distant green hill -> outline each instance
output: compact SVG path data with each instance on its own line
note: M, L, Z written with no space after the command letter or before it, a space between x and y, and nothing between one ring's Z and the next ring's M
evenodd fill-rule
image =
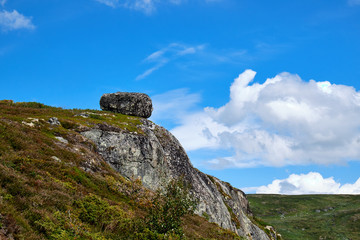
M297 196L250 194L246 196L250 202L250 206L255 215L268 224L274 226L278 232L282 235L285 240L337 239L349 239L356 240L360 239L360 195L299 195Z

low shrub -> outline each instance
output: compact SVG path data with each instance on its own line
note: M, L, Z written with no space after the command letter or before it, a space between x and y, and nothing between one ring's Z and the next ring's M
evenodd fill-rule
M182 221L182 217L187 214L193 214L197 206L197 202L190 193L190 189L188 185L186 185L182 179L178 180L173 180L168 184L164 190L158 190L153 200L152 204L152 208L150 208L149 213L147 217L147 223L150 229L155 231L161 234L171 233L171 232L182 235L182 230L181 225Z

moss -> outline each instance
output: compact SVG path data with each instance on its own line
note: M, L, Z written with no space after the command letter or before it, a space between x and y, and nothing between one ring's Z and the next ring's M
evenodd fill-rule
M232 197L224 191L220 184L213 176L209 175L207 175L207 176L213 184L215 184L216 187L223 197L228 200L228 199L232 199ZM228 184L228 186L231 184L226 183L224 184Z
M240 222L236 215L235 214L230 206L226 203L225 202L226 208L227 206L228 212L229 212L231 217L231 221L236 225L236 228L240 228Z
M220 184L220 182L219 184L216 180L215 184L218 190L221 194L226 200L231 199L233 198L225 192L222 188Z
M141 118L139 117L123 115L124 114L115 114L115 120L114 118L111 122L118 125L121 128L129 131L130 132L136 132L140 134L144 134L143 130L140 128L138 127L142 125L142 124L140 120Z
M267 228L266 227L266 226L270 226L271 225L267 223L261 219L254 216L248 216L248 217L251 221L251 222L257 226L266 233L269 238L272 239L272 235L270 230ZM281 238L278 239L281 240Z
M205 212L203 212L202 215L208 222L210 218L210 216Z
M211 181L211 182L215 184L215 182L216 182L214 177L210 175L207 175L208 177Z

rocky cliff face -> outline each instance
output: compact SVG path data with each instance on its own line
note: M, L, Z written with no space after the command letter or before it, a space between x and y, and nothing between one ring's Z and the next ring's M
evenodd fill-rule
M136 132L132 132L104 124L100 124L93 128L84 129L81 134L95 143L98 153L115 169L128 178L141 178L145 186L151 189L155 190L163 184L174 178L182 177L192 185L192 192L199 201L199 203L196 213L206 217L212 222L218 223L221 227L229 229L249 239L257 239L262 240L269 239L265 232L251 222L248 216L252 216L245 194L240 190L233 187L229 184L207 175L199 171L192 166L186 153L179 142L170 132L146 119L141 119L142 123Z

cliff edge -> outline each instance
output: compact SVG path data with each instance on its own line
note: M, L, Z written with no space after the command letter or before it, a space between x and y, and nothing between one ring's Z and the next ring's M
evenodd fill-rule
M195 197L200 201L196 213L199 215L207 217L209 221L214 222L226 229L230 229L240 235L252 239L264 240L269 238L261 229L251 222L250 218L252 215L245 194L240 190L214 177L206 175L193 167L185 151L179 142L170 132L146 119L141 119L142 124L138 126L141 131L135 132L131 132L108 125L99 124L95 127L87 129L81 132L82 135L95 143L98 153L116 170L130 179L137 178L141 179L145 187L155 190L159 188L162 184L167 182L174 178L183 177L192 187L192 191Z
M201 216L205 216L210 222L214 222L224 228L229 229L237 233L238 235L253 239L265 240L270 238L263 231L250 220L252 213L245 195L242 191L214 177L206 175L193 167L185 151L177 139L168 131L164 128L157 125L147 119L141 118L141 123L138 127L138 131L132 132L105 124L99 124L94 128L90 128L81 132L82 135L95 143L98 152L114 169L130 179L135 178L140 178L145 186L153 190L158 189L163 184L168 182L172 179L182 178L192 186L192 194L199 200L199 204L196 213ZM117 99L115 102L119 105L121 104ZM140 110L129 110L135 112Z

